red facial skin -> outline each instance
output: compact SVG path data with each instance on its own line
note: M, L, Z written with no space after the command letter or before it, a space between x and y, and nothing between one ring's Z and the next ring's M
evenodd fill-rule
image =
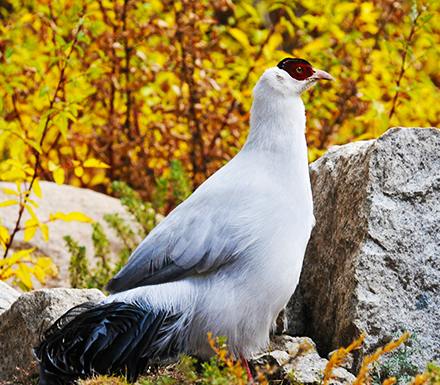
M290 74L290 76L297 80L304 80L308 78L314 74L314 70L313 69L310 65L304 64L300 62L287 61L284 65L284 70Z

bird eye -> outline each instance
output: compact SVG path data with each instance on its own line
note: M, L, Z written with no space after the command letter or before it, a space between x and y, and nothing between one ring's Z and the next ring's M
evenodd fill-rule
M286 58L278 64L278 68L279 68L287 72L290 76L296 80L301 81L305 80L309 78L313 75L313 68L310 63L306 62L305 60L299 59Z

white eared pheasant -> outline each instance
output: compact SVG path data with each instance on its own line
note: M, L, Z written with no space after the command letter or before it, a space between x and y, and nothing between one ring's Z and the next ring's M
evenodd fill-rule
M286 58L275 67L266 70L254 88L248 139L240 153L198 188L193 194L166 217L143 241L134 252L123 269L107 283L107 290L112 294L98 304L87 303L71 309L46 331L35 353L39 361L41 384L65 384L97 374L123 374L130 380L135 380L148 363L173 359L184 353L206 359L214 354L207 340L208 331L215 336L226 336L230 352L242 360L268 347L270 329L293 293L298 282L305 250L314 221L305 136L305 109L300 95L321 80L334 80L328 73L314 68L306 60Z

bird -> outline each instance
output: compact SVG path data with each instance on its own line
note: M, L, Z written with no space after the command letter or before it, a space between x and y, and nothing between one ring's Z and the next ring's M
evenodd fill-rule
M34 350L39 363L41 385L66 384L98 374L121 374L134 382L148 364L159 362L169 362L186 353L207 360L215 354L208 342L207 332L217 337L226 336L229 352L237 359L247 363L246 359L268 347L270 330L275 324L277 316L286 306L298 283L305 251L314 223L312 195L308 169L305 107L300 95L321 80L335 81L329 73L315 68L306 60L288 57L264 72L254 88L248 137L240 152L203 183L152 230L134 251L126 264L106 285L109 295L99 303L86 303L75 307L59 318L42 336L39 344Z

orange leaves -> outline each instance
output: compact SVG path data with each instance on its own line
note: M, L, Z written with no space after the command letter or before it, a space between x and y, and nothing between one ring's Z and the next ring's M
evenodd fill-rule
M344 359L350 352L354 350L359 349L366 335L364 332L359 338L346 348L342 347L338 350L330 357L329 361L326 366L324 373L324 379L322 385L326 385L330 382L333 377L332 373L333 369L341 365Z
M353 385L361 385L365 382L370 370L373 368L373 363L377 362L382 354L388 353L392 351L398 347L411 336L409 333L405 333L396 341L392 341L384 347L378 349L373 355L365 357L361 368L356 379L353 383Z
M356 379L352 385L371 384L371 379L369 376L374 364L379 362L380 358L383 354L390 353L404 343L410 336L410 334L405 332L398 340L389 342L386 346L379 348L373 355L365 356L363 362ZM366 335L364 332L359 338L346 348L342 347L333 354L326 366L324 376L323 385L327 385L333 377L332 373L334 368L338 367L343 361L347 354L356 349L360 348ZM412 385L422 385L426 380L426 374L424 375L417 375L410 384ZM391 385L396 383L396 378L390 377L383 382L383 385Z
M248 383L247 378L246 371L241 362L239 361L234 362L233 357L229 355L225 341L225 337L217 338L213 338L211 331L207 335L208 341L211 347L214 351L218 357L220 361L224 363L229 370L233 376L235 380L237 385L244 385Z

